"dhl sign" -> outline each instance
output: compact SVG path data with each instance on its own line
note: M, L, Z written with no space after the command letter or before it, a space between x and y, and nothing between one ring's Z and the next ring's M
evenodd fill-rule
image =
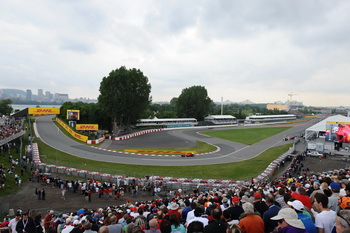
M61 120L58 118L56 118L57 123L58 123L70 134L75 138L81 141L86 142L88 139L88 137L84 135L79 134L75 132L66 124Z
M60 114L60 108L28 108L28 114L37 115L45 115L56 114Z
M98 130L98 124L76 124L76 130Z

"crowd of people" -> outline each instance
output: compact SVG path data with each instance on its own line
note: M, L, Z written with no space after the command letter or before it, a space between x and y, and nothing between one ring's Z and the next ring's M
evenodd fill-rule
M132 202L126 199L124 205L110 206L93 210L85 207L68 213L57 213L52 210L44 215L35 211L27 211L17 210L15 218L5 218L1 225L1 233L24 233L68 233L97 232L110 233L133 232L186 233L196 232L231 233L235 232L258 233L281 232L314 233L329 233L333 232L342 233L350 232L350 171L345 169L329 173L311 174L304 172L298 173L299 169L295 169L297 173L293 176L289 173L277 179L228 188L206 190L185 193L181 189L163 198L155 198L149 201ZM82 187L89 189L95 188L94 192L98 193L100 188L108 189L107 184L101 183L101 185L88 179L85 183L78 183L77 192L82 192ZM74 185L60 179L51 179L48 185L57 185L64 189L69 188L74 192ZM300 167L300 162L293 160L293 166ZM129 185L124 188L132 187L132 181L129 181ZM119 183L115 190L123 188Z
M13 118L12 118L4 116L0 118L0 141L5 139L21 131L22 128L21 123L20 121L17 121Z

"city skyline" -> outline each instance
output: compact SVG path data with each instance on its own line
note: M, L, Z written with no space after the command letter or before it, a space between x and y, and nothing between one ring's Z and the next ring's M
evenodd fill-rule
M101 79L120 66L139 69L147 76L152 87L151 92L153 101L169 101L174 97L178 97L183 89L195 85L207 87L209 97L216 102L220 102L221 98L235 102L249 100L255 103L273 103L277 101L287 101L290 93L294 93L293 100L301 101L307 106L348 106L349 92L346 84L350 71L350 56L347 52L350 46L350 28L348 27L350 2L343 0L334 2L320 1L266 1L250 0L245 2L220 0L215 2L205 1L194 2L182 1L151 1L145 5L143 1L135 0L132 5L125 2L106 1L102 3L97 1L84 2L48 1L35 1L35 5L30 2L4 2L0 10L0 28L4 35L0 39L1 58L0 73L3 81L0 88L54 90L58 93L67 93L71 99L84 97L97 100Z

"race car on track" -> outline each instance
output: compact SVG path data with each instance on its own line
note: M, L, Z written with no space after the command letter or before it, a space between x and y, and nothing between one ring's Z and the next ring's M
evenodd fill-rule
M194 157L194 153L184 153L186 154L182 154L181 157Z

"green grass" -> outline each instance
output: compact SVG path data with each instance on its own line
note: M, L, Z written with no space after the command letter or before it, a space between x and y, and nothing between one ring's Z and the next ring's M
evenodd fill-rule
M132 150L159 151L194 151L199 154L203 153L212 152L216 150L217 148L214 146L201 141L196 141L196 145L195 147L181 148L132 148ZM117 149L114 151L119 151L123 152L128 149ZM176 153L160 153L162 154L166 154L171 155ZM153 152L149 154L156 154ZM146 152L142 152L142 153L146 153L147 154Z
M244 144L249 145L251 145L270 137L282 132L286 130L292 128L290 127L268 127L264 128L260 128L240 129L222 130L208 131L202 132L202 134L227 140Z
M42 162L50 164L54 164L62 166L72 167L86 170L127 176L142 177L146 175L151 175L177 177L214 179L225 179L242 180L249 179L258 175L275 159L287 151L290 145L286 145L270 149L258 156L252 159L239 162L235 162L226 164L211 165L171 167L173 166L153 166L133 165L113 163L102 162L80 158L58 151L37 140Z

